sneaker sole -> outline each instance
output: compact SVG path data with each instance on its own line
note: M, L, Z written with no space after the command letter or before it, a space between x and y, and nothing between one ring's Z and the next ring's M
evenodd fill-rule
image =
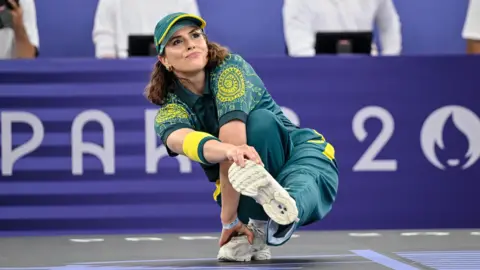
M255 254L253 255L251 260L255 261L259 261L270 260L271 258L271 254Z
M247 262L251 261L251 256L241 258L237 258L233 259L227 256L219 256L217 259L218 261L223 262Z
M298 217L298 210L295 201L281 185L266 171L264 167L249 160L247 160L244 169L234 163L228 170L229 179L234 189L241 194L252 198L261 205L266 213L272 220L281 225L287 225L296 221Z

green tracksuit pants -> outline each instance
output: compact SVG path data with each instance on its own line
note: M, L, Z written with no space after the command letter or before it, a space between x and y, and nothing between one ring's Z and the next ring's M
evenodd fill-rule
M247 134L247 144L254 147L261 157L266 169L290 195L296 202L299 213L299 221L298 226L304 226L324 218L330 211L337 195L338 183L338 171L333 148L323 136L310 129L288 130L274 113L260 109L251 112L246 122ZM238 218L247 225L249 219L262 220L269 220L263 208L251 198L241 195L238 210ZM221 206L221 191L215 199ZM304 140L305 133L309 133L312 139Z

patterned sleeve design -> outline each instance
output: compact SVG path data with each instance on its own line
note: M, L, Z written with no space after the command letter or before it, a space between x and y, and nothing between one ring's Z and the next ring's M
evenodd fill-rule
M255 72L253 68L239 55L231 55L226 58L223 64L218 67L212 74L212 89L215 96L220 126L231 120L236 119L246 121L248 115L260 101L266 90L262 81Z
M157 113L155 120L155 129L157 134L162 140L165 145L167 137L174 131L181 128L190 128L194 129L192 118L185 106L175 103L170 103L161 108Z

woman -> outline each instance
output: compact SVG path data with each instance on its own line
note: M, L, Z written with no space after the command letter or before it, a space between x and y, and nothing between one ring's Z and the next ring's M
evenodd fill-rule
M221 207L221 220L223 228L219 243L221 247L217 259L239 261L270 259L269 245L281 245L288 241L298 226L304 226L325 217L331 208L336 196L338 185L338 174L333 147L315 130L297 128L284 116L280 108L274 101L253 69L241 56L229 53L227 49L208 40L203 31L206 24L202 18L190 14L177 13L166 16L155 27L155 40L158 57L150 82L146 88L146 96L149 101L160 106L155 122L156 132L166 146L171 156L184 155L200 163L210 181L217 183L214 198Z

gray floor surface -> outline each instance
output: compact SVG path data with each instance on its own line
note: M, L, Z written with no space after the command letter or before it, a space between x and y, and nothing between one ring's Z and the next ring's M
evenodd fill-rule
M299 231L287 244L280 247L272 247L273 260L259 262L237 263L217 262L215 258L218 250L218 234L204 234L88 235L40 237L0 237L0 269L29 269L59 269L72 270L91 269L96 270L125 269L230 269L356 269L360 270L395 269L480 269L480 229L466 230L392 231L363 231L359 232L339 231L330 232L308 231Z

